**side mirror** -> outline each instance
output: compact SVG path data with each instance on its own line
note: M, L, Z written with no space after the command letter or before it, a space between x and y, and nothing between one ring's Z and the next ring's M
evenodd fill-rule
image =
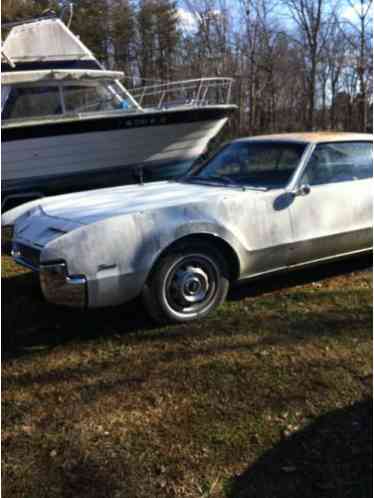
M309 194L311 190L311 188L308 184L304 184L302 185L297 187L291 192L294 197L303 196L305 196Z

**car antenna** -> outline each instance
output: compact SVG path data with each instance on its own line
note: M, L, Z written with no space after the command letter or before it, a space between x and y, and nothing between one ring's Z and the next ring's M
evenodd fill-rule
M144 185L144 168L143 164L140 164L136 166L133 171L134 178L139 182L139 185Z

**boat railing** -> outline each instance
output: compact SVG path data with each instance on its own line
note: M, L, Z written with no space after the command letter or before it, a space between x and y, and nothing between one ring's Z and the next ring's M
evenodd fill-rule
M194 79L174 82L170 82L140 87L136 87L131 90L132 95L143 109L155 108L160 109L166 109L190 106L191 107L200 107L210 105L225 105L230 104L232 87L234 81L232 78L218 77L208 78Z

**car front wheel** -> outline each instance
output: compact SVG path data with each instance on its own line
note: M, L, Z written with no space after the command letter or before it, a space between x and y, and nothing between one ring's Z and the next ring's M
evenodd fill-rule
M204 317L225 300L229 286L228 269L225 261L221 254L209 245L193 245L178 248L170 252L160 260L154 269L143 291L143 298L147 311L156 322L161 323L175 322L174 323L189 321Z

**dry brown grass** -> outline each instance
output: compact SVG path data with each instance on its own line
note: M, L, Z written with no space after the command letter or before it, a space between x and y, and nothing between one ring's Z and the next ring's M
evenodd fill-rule
M54 307L44 303L30 273L18 270L7 257L3 257L3 484L4 496L21 497L216 497L366 497L371 488L370 414L367 400L371 395L372 353L372 279L365 260L253 283L233 291L227 303L208 320L190 325L156 328L147 319L138 301L121 308L83 313Z

